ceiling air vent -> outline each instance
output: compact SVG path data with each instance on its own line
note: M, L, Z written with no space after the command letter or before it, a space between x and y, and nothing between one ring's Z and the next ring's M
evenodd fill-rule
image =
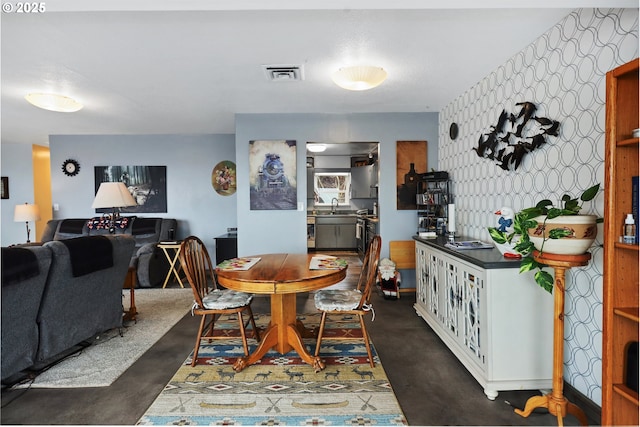
M295 81L299 81L304 80L303 66L298 65L263 65L264 70L268 80L276 82Z

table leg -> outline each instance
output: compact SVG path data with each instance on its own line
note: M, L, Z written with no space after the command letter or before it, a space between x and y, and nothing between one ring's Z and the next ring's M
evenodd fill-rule
M583 426L588 425L587 418L581 409L574 404L569 402L563 395L563 361L564 339L564 314L565 292L565 267L554 267L555 278L554 301L554 340L553 345L554 349L553 360L552 392L544 396L534 396L528 399L523 410L515 409L516 413L524 417L528 417L535 408L544 408L548 409L549 413L557 417L559 427L563 425L563 419L568 413L575 416Z
M296 318L296 294L292 293L290 294L277 294L271 295L271 322L269 327L263 336L261 342L253 353L246 357L239 358L234 365L233 369L238 372L261 359L268 350L273 348L281 354L285 354L294 349L305 362L311 365L318 371L322 370L325 366L319 357L313 356L308 352L304 343L299 325L301 325L304 331L309 331Z
M178 268L175 268L179 258L180 249L175 249L174 255L172 258L168 251L170 249L162 247L162 249L169 264L169 269L166 276L162 287L165 288L172 274L175 276L181 288L185 288L184 287L183 283L179 275L178 269L180 268L180 264L178 262Z
M130 306L128 311L125 311L125 315L123 316L123 320L136 320L137 310L135 303L135 295L134 290L136 286L136 269L130 266L125 277L125 282L123 288L130 288Z

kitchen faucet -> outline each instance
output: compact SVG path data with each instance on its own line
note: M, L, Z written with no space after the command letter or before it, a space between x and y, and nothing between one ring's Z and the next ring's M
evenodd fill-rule
M336 213L336 209L337 209L339 203L338 199L334 197L331 201L331 213L334 214ZM336 202L334 207L334 201Z

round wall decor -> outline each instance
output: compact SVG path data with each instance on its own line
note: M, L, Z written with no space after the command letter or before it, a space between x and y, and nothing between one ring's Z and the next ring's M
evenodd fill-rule
M454 140L457 138L459 130L457 123L453 122L452 122L450 126L449 133L451 139Z
M78 162L72 159L68 159L63 162L62 167L62 171L68 176L74 176L78 174L80 170L80 166Z
M212 172L211 181L213 187L217 193L224 196L228 196L234 194L236 191L236 166L234 162L230 161L220 161L214 168Z

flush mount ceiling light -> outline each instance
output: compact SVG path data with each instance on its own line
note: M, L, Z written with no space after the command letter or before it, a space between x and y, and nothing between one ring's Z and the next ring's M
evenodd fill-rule
M308 151L316 153L323 152L325 151L327 147L326 144L307 144L307 149Z
M382 67L368 66L352 66L341 68L334 73L333 72L332 79L337 85L348 90L358 91L371 89L380 85L387 78L387 73Z
M28 102L35 106L46 110L58 112L75 112L83 108L83 105L71 98L63 95L50 93L30 93L24 97Z

